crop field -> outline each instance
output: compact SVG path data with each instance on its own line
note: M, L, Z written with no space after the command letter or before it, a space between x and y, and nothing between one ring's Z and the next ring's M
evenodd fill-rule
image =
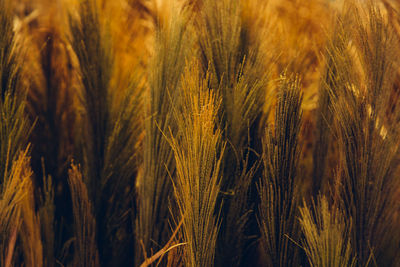
M251 267L255 266L278 267L400 267L400 0L15 0L0 0L0 267Z

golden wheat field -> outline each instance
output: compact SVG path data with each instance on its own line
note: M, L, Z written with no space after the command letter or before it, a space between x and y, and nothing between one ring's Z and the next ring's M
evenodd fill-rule
M158 267L241 267L246 266L295 267L400 267L400 0L30 0L0 0L0 267Z

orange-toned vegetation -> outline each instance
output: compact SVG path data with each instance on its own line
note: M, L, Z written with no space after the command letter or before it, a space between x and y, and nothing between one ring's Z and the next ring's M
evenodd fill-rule
M0 0L0 267L23 266L31 267L80 266L337 266L400 266L400 153L398 149L400 142L400 3L395 0L269 0Z

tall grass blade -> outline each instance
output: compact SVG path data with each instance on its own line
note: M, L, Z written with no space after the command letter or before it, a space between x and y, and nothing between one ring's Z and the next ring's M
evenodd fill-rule
M0 110L1 114L0 119L0 173L5 173L10 170L12 162L16 159L20 150L24 149L27 144L27 140L30 130L28 121L24 113L25 109L25 102L24 98L25 94L20 87L21 58L18 57L20 51L20 47L16 43L15 37L13 31L13 22L11 12L11 2L7 0L0 0L0 61L1 93Z
M220 102L218 98L208 87L208 79L202 79L198 64L187 68L182 81L175 117L178 128L177 134L171 138L170 142L174 153L176 165L176 182L174 182L174 190L178 204L180 215L183 219L182 229L185 243L188 243L184 248L184 260L185 266L213 266L216 249L216 244L219 227L219 216L220 208L217 199L220 192L221 174L220 168L225 146L222 140L222 133L217 122L218 108Z
M297 169L300 153L300 148L298 143L302 114L301 108L302 96L300 92L299 83L298 79L290 79L283 76L281 81L278 93L278 98L275 113L275 126L268 128L266 135L263 154L264 170L263 176L259 184L260 201L258 218L262 236L261 241L266 252L270 266L295 266L299 264L298 259L298 249L296 245L292 240L298 242L299 235L298 233L299 229L297 217L298 202L297 183Z
M145 134L143 148L144 153L143 172L137 181L138 199L138 216L136 224L137 243L136 250L136 264L140 264L147 256L151 255L160 249L168 242L171 231L169 227L169 218L170 214L169 207L173 194L171 179L174 175L175 171L174 154L167 140L163 134L170 130L174 135L176 131L176 125L171 111L176 99L176 93L190 47L185 29L187 20L185 13L171 3L168 9L170 16L163 19L159 17L156 26L155 49L154 54L149 66L148 87L145 97L145 120L144 124Z
M97 232L96 236L100 259L101 263L107 266L123 265L134 260L129 254L133 247L132 220L136 173L139 165L139 152L142 132L142 112L141 81L133 68L127 83L121 82L125 87L121 88L118 83L112 83L113 74L119 70L115 67L115 63L111 38L100 17L99 3L93 0L82 0L80 4L77 18L72 16L70 22L72 38L72 46L79 62L83 93L82 98L86 114L83 122L84 176L96 220ZM114 104L116 97L123 95L118 105Z
M12 95L16 94L17 89L20 84L21 76L20 60L19 55L15 50L17 49L15 39L15 35L13 29L13 23L12 10L13 6L10 0L1 0L0 3L0 80L1 98L3 102L7 91Z
M76 165L72 164L69 173L68 181L70 186L74 221L74 232L75 236L74 245L74 266L80 266L95 267L99 266L99 258L96 239L96 221L92 209L92 205L81 173Z
M26 177L29 181L24 189L26 196L21 203L21 217L22 223L19 232L19 236L21 240L21 245L24 261L24 266L31 267L43 266L44 262L43 247L42 241L40 219L39 215L36 211L33 178L33 172L30 166L30 157L27 156L27 149L23 154L22 152L15 168L18 168L18 175L22 177Z
M26 170L23 168L26 163L26 150L14 161L10 170L8 170L3 174L4 180L1 184L0 199L0 262L1 266L6 266L10 267L14 265L15 256L14 256L17 238L18 233L22 224L22 205L28 197L29 188L31 188L31 178L29 175L25 175Z
M319 92L316 125L316 138L314 142L313 157L313 179L312 190L313 196L317 197L319 193L324 187L324 177L331 177L327 172L328 153L333 137L332 128L334 120L334 114L332 110L332 94L337 94L338 87L346 86L346 83L352 80L351 76L353 64L350 59L349 45L350 41L349 36L350 11L337 18L335 22L334 31L327 44L325 55L325 67L319 88Z
M361 79L354 83L347 81L346 86L336 88L339 96L334 99L333 111L337 116L337 128L341 155L340 168L343 187L342 191L343 207L347 216L352 218L352 241L353 250L357 255L357 264L364 266L373 266L375 261L379 262L385 242L391 239L388 230L391 226L392 214L391 209L397 205L393 200L393 195L395 176L392 168L396 157L399 137L399 112L397 108L388 116L387 109L391 94L395 67L394 60L397 54L395 48L397 41L393 37L393 32L376 5L370 2L367 6L365 19L360 10L355 10L356 47L358 51L357 58L359 62Z
M199 36L200 56L204 71L209 70L211 74L211 87L221 95L222 99L219 115L224 130L223 134L227 145L222 165L224 172L221 185L222 189L223 217L219 242L218 265L222 266L226 264L235 265L240 265L246 238L245 232L250 212L248 201L249 187L252 181L256 166L251 150L257 151L259 147L251 147L252 142L257 143L254 139L261 139L257 135L257 124L263 114L265 95L268 78L265 61L265 56L262 52L261 45L262 32L257 32L250 25L251 19L258 21L258 17L250 18L240 1L231 1L227 0L217 1L203 1L198 25L200 34Z
M304 202L304 206L300 208L300 224L304 238L302 240L302 245L306 253L310 266L330 267L355 266L355 258L352 254L352 247L350 242L351 224L351 218L346 218L344 213L334 206L330 207L328 201L325 196L318 195L316 205L314 201L310 208Z

